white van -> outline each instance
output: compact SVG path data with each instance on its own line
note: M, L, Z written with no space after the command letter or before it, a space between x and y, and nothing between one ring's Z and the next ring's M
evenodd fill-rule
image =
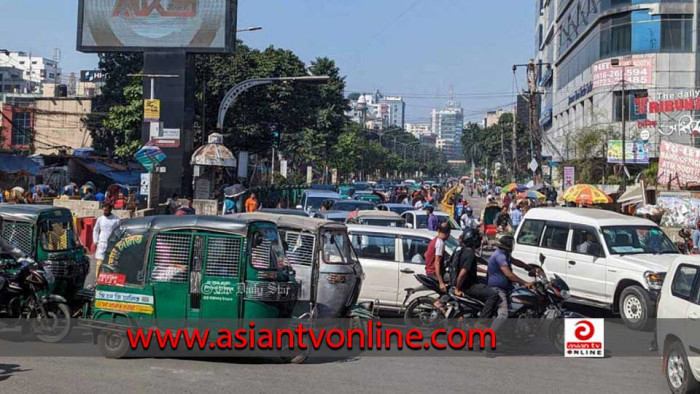
M675 245L654 222L605 210L580 208L537 208L529 211L517 229L513 257L528 263L538 264L540 255L545 256L545 271L551 275L556 274L566 281L571 290L571 297L568 301L609 309L620 315L629 328L640 330L650 328L656 313L655 303L669 265L680 253ZM528 274L516 268L515 272L526 279Z

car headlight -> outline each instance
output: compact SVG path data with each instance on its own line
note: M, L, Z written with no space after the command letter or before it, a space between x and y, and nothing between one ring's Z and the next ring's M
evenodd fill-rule
M569 290L562 290L561 289L560 294L563 299L567 299L571 297L570 292Z
M644 275L646 282L650 289L658 290L662 287L665 276L666 273L662 272L657 272L647 271Z

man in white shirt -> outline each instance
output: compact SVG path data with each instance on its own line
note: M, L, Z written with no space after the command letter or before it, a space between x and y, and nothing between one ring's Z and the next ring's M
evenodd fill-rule
M95 242L97 246L95 255L96 263L96 270L95 274L97 279L101 266L104 261L109 238L114 229L118 226L120 219L116 216L112 214L112 206L106 203L103 207L103 216L97 219L93 232L93 242Z

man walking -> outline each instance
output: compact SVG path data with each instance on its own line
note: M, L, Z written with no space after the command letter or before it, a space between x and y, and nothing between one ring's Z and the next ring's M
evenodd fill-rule
M429 230L434 231L438 231L439 221L437 217L434 213L434 208L431 206L427 206L426 210L428 217L427 221L428 227Z
M97 279L103 262L104 261L109 238L114 229L118 226L120 219L116 216L112 214L112 206L106 203L103 207L103 216L97 219L93 232L93 242L95 242L97 246L95 255L96 263L96 268L95 273Z

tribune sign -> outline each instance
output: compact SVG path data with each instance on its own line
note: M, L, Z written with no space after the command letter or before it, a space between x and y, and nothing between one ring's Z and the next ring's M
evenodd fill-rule
M79 5L78 40L78 50L85 52L124 51L141 51L154 49L171 48L184 49L188 52L229 52L234 44L237 0L80 0Z

